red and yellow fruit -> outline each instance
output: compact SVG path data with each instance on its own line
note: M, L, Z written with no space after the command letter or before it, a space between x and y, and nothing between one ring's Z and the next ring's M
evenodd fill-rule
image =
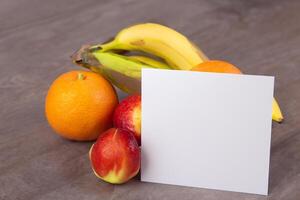
M133 133L139 145L141 144L141 96L139 95L133 95L128 97L122 101L120 103L115 110L114 114L113 121L115 127L124 129L129 131Z
M120 184L126 182L137 174L140 168L140 150L136 141L132 133L122 129L111 128L103 133L99 136L96 142L91 148L89 154L93 170L96 176L105 181L111 183L116 184Z

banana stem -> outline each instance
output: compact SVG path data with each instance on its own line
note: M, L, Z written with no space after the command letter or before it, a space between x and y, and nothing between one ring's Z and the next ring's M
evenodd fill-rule
M90 47L90 50L94 51L105 52L111 49L115 49L118 48L119 45L118 44L116 40L114 40L112 41L104 44L98 45L97 45Z

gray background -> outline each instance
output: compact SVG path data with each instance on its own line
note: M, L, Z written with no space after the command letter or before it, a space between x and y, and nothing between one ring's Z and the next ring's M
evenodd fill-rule
M132 0L117 1L107 0L54 0L50 1L30 0L0 0L0 7L0 142L0 200L27 199L150 199L223 199L234 200L275 199L294 200L300 197L300 104L300 66L300 45L300 1L286 0L251 0L174 1L168 0L161 1L157 0L150 1ZM102 42L111 37L120 29L134 23L151 21L168 25L183 33L200 46L210 58L227 60L240 67L244 73L272 75L276 77L275 94L287 120L282 124L273 123L270 178L270 193L268 197L263 196L184 187L145 183L141 183L137 178L123 185L114 186L98 180L91 171L87 153L91 143L80 143L67 141L54 134L44 118L44 99L49 85L58 75L69 70L81 69L71 63L69 56L83 44Z

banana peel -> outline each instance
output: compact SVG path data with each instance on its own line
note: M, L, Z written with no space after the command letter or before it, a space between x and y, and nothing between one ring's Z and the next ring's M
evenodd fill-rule
M284 119L280 108L275 98L273 98L272 105L272 119L277 122L281 123L283 120Z
M153 59L145 56L131 55L133 56L128 56L129 59L140 62L147 65L151 66L155 68L162 69L173 69L170 66L164 63Z
M105 52L109 51L116 50L141 51L146 53L155 55L165 60L168 64L172 64L176 69L186 70L190 70L191 68L204 61L208 58L186 37L180 33L173 29L166 26L160 24L150 23L145 23L141 24L138 24L122 29L115 37L112 41L94 47L100 47L101 51Z
M84 45L76 52L71 56L72 61L77 65L81 66L90 70L103 76L107 79L114 85L123 91L131 94L136 93L140 93L141 77L141 68L156 68L159 66L152 66L148 65L150 58L146 61L142 62L138 60L141 58L132 58L124 56L111 52L102 52L95 48L89 45Z

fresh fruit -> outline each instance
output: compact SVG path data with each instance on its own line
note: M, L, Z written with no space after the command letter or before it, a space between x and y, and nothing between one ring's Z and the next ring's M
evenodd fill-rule
M214 60L208 61L208 58L202 53L201 49L194 44L181 34L172 29L162 25L149 23L130 26L120 31L115 38L110 42L103 44L91 46L85 46L75 53L75 58L73 57L74 62L95 72L102 74L114 84L122 90L128 93L140 93L141 84L140 82L141 68L177 69L210 72L242 74L238 68L227 62ZM112 53L118 50L141 51L160 57L165 60L167 64L159 62L150 58L141 56L127 57ZM278 122L282 122L283 118L279 106L274 98L272 106L273 111L272 115L272 119Z
M282 113L278 104L275 98L274 98L272 102L272 119L277 122L282 122L284 118L283 117Z
M97 45L91 48L102 48L98 51L104 52L118 49L127 50L135 50L142 51L148 53L153 54L164 59L169 63L173 64L177 69L181 69L188 70L207 59L200 49L195 47L186 37L174 30L168 27L159 24L150 23L138 24L124 29L119 32L113 41L101 45Z
M231 64L227 62L218 60L210 60L199 64L190 70L194 71L209 72L225 73L240 74L242 73L238 68Z
M143 56L129 56L128 58L133 60L138 61L142 63L153 67L153 68L164 69L171 69L171 67L164 63L153 59L149 57Z
M132 133L121 129L111 128L99 136L95 144L91 147L89 155L93 171L97 177L107 182L115 184L120 184L126 182L137 174L140 168L140 150L136 141Z
M134 93L140 93L140 81L141 69L149 67L163 69L190 69L199 63L203 62L207 58L198 47L197 47L184 36L172 29L158 24L147 23L132 26L122 30L115 38L114 40L106 44L90 46L91 45L85 45L75 53L72 57L73 62L79 65L101 74L111 81L116 86L125 92L133 94ZM116 53L117 50L124 50L143 51L159 57L165 60L167 64L158 61L146 56L121 56Z
M143 56L129 56L119 55L115 53L111 52L103 52L91 50L90 46L84 46L75 53L72 57L73 62L78 65L85 67L94 72L98 73L102 75L109 80L116 86L120 89L127 93L139 93L140 89L141 81L140 83L141 75L141 68L152 68L163 67L165 70L167 66L163 63ZM153 64L155 66L150 66L149 64Z
M96 73L84 71L70 71L59 76L52 84L47 95L45 105L45 112L49 123L54 130L60 135L71 140L84 141L95 140L100 133L112 126L112 118L114 110L118 103L117 96L113 87L106 79Z
M115 110L114 114L113 121L115 127L124 129L133 133L139 145L141 144L141 96L139 95L133 95L128 97L122 101L120 103Z
M153 67L140 62L136 60L129 59L128 57L109 52L104 52L106 53L100 52L93 52L94 56L98 59L100 63L104 68L108 68L120 73L126 76L133 78L140 79L141 77L141 69L144 68L153 68Z
M152 68L152 67L137 60L131 59L125 56L120 55L113 53L108 52L104 53L100 52L94 52L93 54L98 61L102 65L97 69L101 70L101 73L105 76L115 85L125 92L130 93L135 93L140 92L141 69L144 68Z
M206 61L200 64L193 68L192 67L192 71L212 72L223 73L242 74L242 73L238 68L233 65L229 63L224 61L214 60L209 60L211 61ZM280 108L275 98L274 97L272 104L272 119L277 122L282 122L283 118Z

